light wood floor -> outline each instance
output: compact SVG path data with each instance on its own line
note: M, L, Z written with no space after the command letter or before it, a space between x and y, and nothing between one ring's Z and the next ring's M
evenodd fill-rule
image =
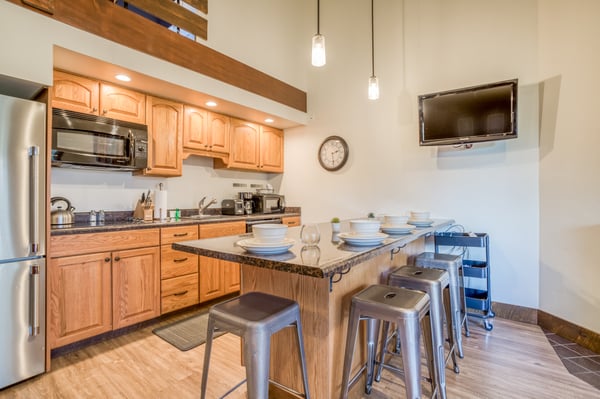
M181 352L150 332L156 325L53 359L52 372L0 391L0 398L138 398L142 399L163 398L198 398L204 349L204 345L186 352ZM496 318L493 331L487 332L478 326L472 325L471 337L465 339L465 358L459 361L461 372L457 375L447 368L448 398L600 398L600 391L568 373L539 327ZM209 380L209 398L217 398L228 388L244 378L244 370L240 365L240 340L230 333L215 340ZM381 382L375 384L370 396L362 395L362 388L357 386L353 390L353 397L377 399L404 397L404 390L400 379L385 370ZM227 398L245 398L244 385Z

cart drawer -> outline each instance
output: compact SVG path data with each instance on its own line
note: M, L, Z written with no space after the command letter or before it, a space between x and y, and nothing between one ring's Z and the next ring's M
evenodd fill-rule
M477 290L475 289L465 288L465 292L466 302L467 308L484 311L488 311L489 307L488 295L487 291Z
M487 262L481 261L467 260L463 259L463 275L466 277L487 278L488 274Z
M440 246L451 246L474 247L485 247L487 234L485 233L475 233L475 237L470 236L468 233L446 232L441 232L434 235L435 245Z

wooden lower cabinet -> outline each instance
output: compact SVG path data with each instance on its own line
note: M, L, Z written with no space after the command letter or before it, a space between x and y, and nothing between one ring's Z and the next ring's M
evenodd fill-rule
M160 312L160 262L159 229L141 229L112 232L81 234L70 234L51 237L49 251L47 325L48 325L48 349L56 348L110 331L159 316Z
M199 256L199 271L200 275L199 292L199 296L200 302L208 301L241 290L240 263ZM246 230L245 221L230 222L199 225L199 238L210 238L231 235L244 234Z
M160 251L158 247L145 248L121 251L113 253L113 273L112 278L113 300L113 329L117 329L146 320L151 319L160 315Z
M289 216L287 217L282 217L282 223L288 226L289 227L300 226L301 224L301 217L299 216Z
M52 348L58 347L103 333L112 330L111 263L111 252L93 254L50 259L48 274L49 295L48 318L48 345Z
M185 252L173 250L171 246L173 242L198 239L198 225L185 225L183 226L177 226L161 228L161 315L176 310L197 304L199 302L198 269L198 256Z

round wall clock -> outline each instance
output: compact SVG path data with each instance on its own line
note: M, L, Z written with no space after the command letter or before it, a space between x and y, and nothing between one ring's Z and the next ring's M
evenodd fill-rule
M325 139L320 146L318 154L318 158L320 163L323 168L329 171L334 171L338 170L344 166L348 159L349 152L349 148L346 142L342 137L336 136L330 136Z

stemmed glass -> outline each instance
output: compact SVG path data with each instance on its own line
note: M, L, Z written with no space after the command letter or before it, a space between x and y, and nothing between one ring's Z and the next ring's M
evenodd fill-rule
M320 238L320 232L317 224L304 224L301 229L301 242L307 246L314 246L319 244Z

